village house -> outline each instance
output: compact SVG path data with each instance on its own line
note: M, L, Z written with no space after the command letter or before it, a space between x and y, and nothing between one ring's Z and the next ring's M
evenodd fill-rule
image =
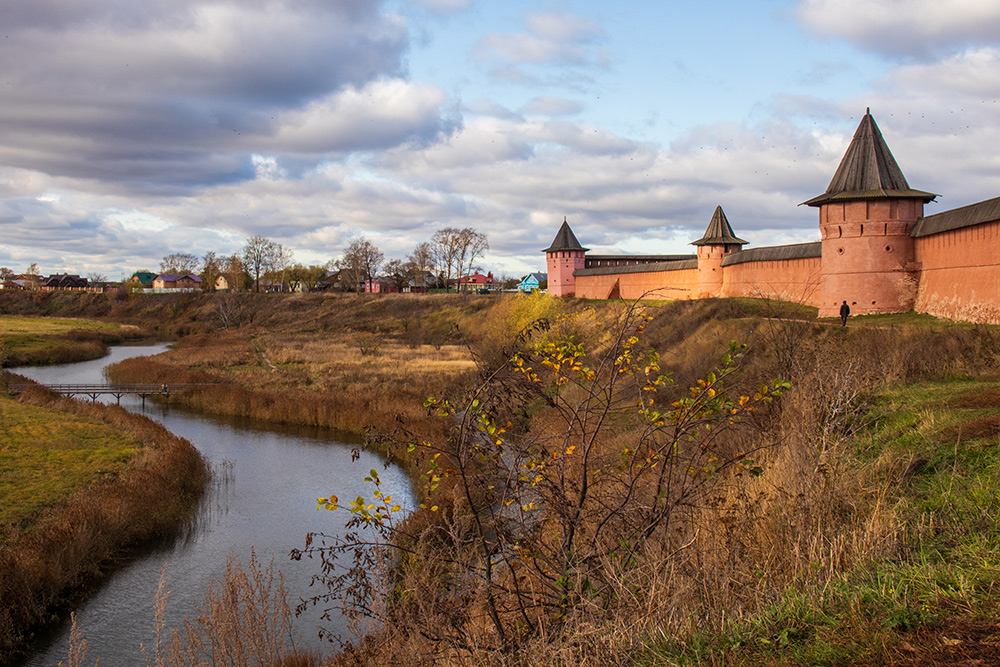
M153 282L158 274L146 271L137 271L130 277L129 281L131 282L140 284L143 288L153 288Z
M502 287L502 283L494 278L492 272L487 273L489 274L484 275L480 273L476 273L457 279L454 283L457 287L459 291L481 291L485 290L492 291L500 291Z
M44 291L82 291L87 290L90 286L87 279L74 274L54 274L40 280L40 289Z
M199 277L192 274L181 275L165 274L159 274L154 279L151 287L155 290L168 290L172 291L179 290L192 291L200 289L202 281Z
M545 249L549 279L548 290L551 295L601 299L622 298L686 299L741 296L783 299L817 307L820 317L836 317L844 300L855 315L915 311L951 319L1000 324L1000 281L995 280L1000 263L1000 197L925 217L923 207L939 195L910 187L870 113L866 112L826 192L802 203L818 209L820 240L810 243L743 249L747 242L737 237L721 206L717 207L703 237L693 242L697 252L690 255L638 256L593 256L580 244L565 219L550 247Z
M547 274L535 272L527 274L518 284L516 289L520 292L531 292L541 288L542 284L547 284Z
M366 293L378 293L383 294L399 292L396 282L386 277L379 276L361 283L360 290Z

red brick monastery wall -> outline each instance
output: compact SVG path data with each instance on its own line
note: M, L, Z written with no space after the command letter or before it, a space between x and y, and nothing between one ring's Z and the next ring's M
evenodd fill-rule
M607 274L599 275L581 275L576 277L576 296L580 298L597 299L620 298L630 300L642 298L682 300L696 298L698 283L698 269L684 269L682 270Z
M554 294L571 294L574 281L576 296L597 299L622 298L690 299L708 297L767 297L817 306L819 317L836 317L844 301L855 315L915 311L957 320L1000 325L1000 196L926 217L923 206L940 196L910 187L868 110L825 193L802 203L819 209L821 242L743 249L748 242L737 237L719 205L703 237L691 243L699 248L696 257L646 255L623 265L590 267L586 264L585 251L565 222L546 256L558 284ZM575 269L560 266L558 254L580 256ZM641 261L649 266L632 266Z
M774 298L818 306L819 295L820 257L770 261L754 261L723 267L723 286L720 296L729 297L741 296ZM598 299L619 298L630 300L639 298L684 300L698 298L699 279L697 269L624 273L607 273L600 275L577 275L576 280L575 295L580 298Z
M722 297L746 297L769 298L801 303L811 306L819 306L820 257L794 259L746 262L723 267L723 278Z
M915 311L952 319L1000 325L1000 220L987 223L938 233L933 235L915 239L915 258L921 268Z

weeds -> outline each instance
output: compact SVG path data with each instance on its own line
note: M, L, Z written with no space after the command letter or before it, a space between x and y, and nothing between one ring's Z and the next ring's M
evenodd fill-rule
M120 555L130 547L172 534L193 512L207 480L205 461L187 441L173 436L156 423L113 406L63 399L39 387L22 392L20 401L49 410L58 410L76 420L101 423L123 435L125 439L142 443L142 447L116 474L66 494L34 522L32 530L19 532L0 544L0 663L9 659L32 629L36 629L61 611L70 592L108 571Z
M376 488L371 499L358 498L349 502L350 528L359 530L344 542L313 546L296 555L320 555L328 591L313 600L317 604L342 602L347 617L374 616L382 625L423 633L469 659L486 648L517 653L534 637L559 637L570 618L601 618L639 602L638 592L699 539L686 533L687 515L740 477L761 474L753 458L772 443L758 440L752 417L766 420L766 406L788 386L779 380L740 394L737 371L743 352L734 344L717 369L693 385L684 398L659 399L656 392L672 382L659 371L659 357L640 343L647 319L634 306L619 316L610 343L592 357L573 339L541 336L532 353L519 353L501 367L485 370L483 379L460 404L430 398L428 409L454 423L445 440L407 433L404 445L429 464L422 476L426 511L441 516L419 533L398 524L395 514L400 508L381 494L376 470L368 478ZM406 565L390 579L412 593L392 596L385 607L376 603L386 590L385 568L372 567L366 549L404 559ZM506 418L537 399L544 403L545 424L535 418L533 431L507 434ZM338 510L338 498L320 498L320 506ZM340 561L344 556L355 560L344 572ZM648 558L658 552L657 566Z

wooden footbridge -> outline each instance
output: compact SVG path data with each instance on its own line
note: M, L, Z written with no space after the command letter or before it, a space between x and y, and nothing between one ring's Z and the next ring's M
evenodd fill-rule
M140 395L144 406L146 396L159 395L169 397L171 393L176 393L188 387L197 386L209 386L211 383L164 383L162 384L45 384L40 385L58 393L70 396L80 395L90 397L92 401L96 401L97 397L103 395L113 395L119 405L123 395ZM10 384L7 389L14 393L19 393L33 385L23 384Z

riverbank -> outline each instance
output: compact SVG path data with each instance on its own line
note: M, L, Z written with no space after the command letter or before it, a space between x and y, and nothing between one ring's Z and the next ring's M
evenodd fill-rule
M409 439L409 447L436 453L438 465L426 471L427 506L401 533L400 570L392 577L395 593L384 612L385 633L353 648L341 664L432 663L498 665L582 664L873 665L965 664L966 657L996 662L1000 573L998 490L1000 483L1000 395L996 390L1000 345L998 329L912 316L853 319L848 328L786 318L764 318L732 301L655 307L611 357L603 337L585 333L516 365L502 382L480 380L471 399L452 406L469 430L452 429L449 440ZM695 458L694 440L679 441L668 480L699 492L681 498L640 544L621 533L654 504L647 483L631 482L654 440L645 418L675 424L684 419L684 397L729 394L734 415L752 400L777 377L790 380L791 390L713 443L704 459ZM627 361L631 339L661 352L655 364L625 371L648 378L649 369L674 372L675 388L658 387L649 408L606 412L607 429L589 441L582 426L605 413L591 411L603 395L627 399L628 393L596 391L584 370ZM733 338L751 343L732 376L720 366L721 352ZM615 331L609 310L598 308L602 333ZM497 515L492 509L501 497L521 511ZM479 432L496 438L496 456L482 448ZM528 391L516 380L535 373L540 390ZM572 529L580 536L572 551L560 551ZM594 443L586 462L575 458L588 441ZM621 504L630 492L645 500L633 506ZM656 426L663 437L675 437L669 426ZM486 476L474 456L486 457ZM509 480L526 479L523 492Z
M23 317L6 315L0 317L0 368L29 365L51 365L97 359L107 354L109 346L140 338L142 333L137 326L70 318Z
M22 392L16 399L0 394L0 441L0 504L4 509L0 540L0 664L7 664L38 630L58 620L70 607L79 592L95 584L121 564L129 550L173 534L192 516L209 478L205 461L187 441L174 436L153 421L113 406L62 398L38 386ZM0 370L0 388L19 377Z
M422 663L651 665L665 662L739 665L806 664L951 664L962 654L990 657L999 586L996 510L1000 400L995 383L1000 339L997 330L914 316L854 318L845 329L783 304L721 299L647 306L642 326L615 342L625 304L537 298L436 300L296 295L268 300L240 325L192 337L150 366L128 371L211 377L229 386L196 399L205 411L239 409L261 420L362 424L389 435L379 443L407 464L426 502L396 534L407 551L398 555L389 601L375 605L386 630L350 653L349 664ZM732 397L738 410L775 379L789 380L792 388L747 418L717 446L732 455L674 469L672 480L699 480L699 495L685 499L641 547L612 531L603 554L572 550L558 569L541 556L559 544L567 497L579 497L580 485L555 493L559 480L546 470L589 480L595 505L581 505L588 513L606 505L623 460L637 462L632 444L652 414L677 416L678 403L710 385ZM627 402L594 442L602 473L584 478L573 458L583 447L558 413L559 401L589 392L585 374L560 383L549 371L572 358L581 372L616 363L615 343L629 353L657 350L656 364L630 365L629 375L671 371L674 384L657 385L653 403L642 410ZM504 534L509 513L469 512L469 504L491 499L500 477L478 477L482 486L462 486L459 471L479 475L485 468L461 464L463 435L452 418L429 416L422 399L434 395L433 412L472 414L471 392L490 407L482 421L466 421L467 433L502 433L499 463L516 459L542 476L522 506L524 534ZM420 374L419 355L446 363L460 347L468 350L476 364ZM724 387L716 384L730 339L750 343ZM644 510L641 504L602 524L585 520L575 528L587 537L600 525L624 526ZM212 313L211 298L199 297L193 313ZM526 364L499 370L519 350ZM210 322L186 312L180 322ZM488 528L476 539L477 516ZM644 483L634 486L641 500L648 491ZM517 335L541 319L533 334Z

